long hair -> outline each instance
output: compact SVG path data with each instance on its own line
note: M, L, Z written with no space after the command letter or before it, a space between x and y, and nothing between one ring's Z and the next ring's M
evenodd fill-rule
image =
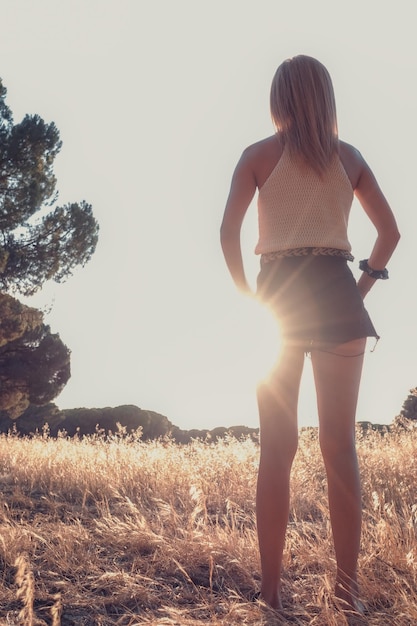
M336 108L333 86L329 72L317 59L304 55L298 55L283 62L278 68L272 80L270 99L271 116L277 131L281 135L291 154L295 157L300 157L320 175L326 170L333 156L338 149L338 134Z

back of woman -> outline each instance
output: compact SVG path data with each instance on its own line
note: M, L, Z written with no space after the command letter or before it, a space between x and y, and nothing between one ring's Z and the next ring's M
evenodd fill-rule
M357 580L357 568L361 530L361 493L355 443L355 416L363 359L367 337L380 338L362 301L377 279L389 277L385 266L397 245L399 234L394 216L371 170L357 149L339 140L333 86L327 69L316 59L301 55L284 61L278 68L271 85L270 109L276 133L246 148L235 170L221 228L221 242L227 266L236 285L242 292L253 295L246 279L240 246L240 230L246 212L257 191L259 234L255 252L261 257L256 296L272 310L280 326L282 346L276 366L257 391L260 426L260 459L257 490L257 524L262 573L261 598L275 609L284 607L281 593L282 561L289 510L289 486L290 472L298 441L297 409L299 389L305 354L311 354L318 405L320 443L327 474L329 505L336 559L335 594L342 608L362 612ZM368 259L360 261L362 274L357 283L348 265L354 260L347 224L355 195L375 227L377 236Z

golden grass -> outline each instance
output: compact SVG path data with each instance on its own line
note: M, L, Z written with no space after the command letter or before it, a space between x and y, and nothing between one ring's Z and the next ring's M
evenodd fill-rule
M332 604L332 591L335 566L328 517L325 475L315 432L307 431L301 434L292 480L292 505L285 556L284 591L285 612L281 616L252 600L260 580L255 523L255 487L259 448L254 442L229 439L213 444L196 441L183 447L168 441L142 443L139 437L104 439L99 437L52 440L45 434L32 439L0 436L0 625L121 625L194 626L198 624L270 626L288 624L331 626L348 623ZM360 568L361 587L368 611L365 624L407 626L417 623L417 432L400 432L383 436L373 433L357 437L363 484L364 529Z

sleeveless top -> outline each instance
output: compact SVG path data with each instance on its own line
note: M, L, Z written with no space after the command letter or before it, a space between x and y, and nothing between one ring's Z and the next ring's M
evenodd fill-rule
M282 155L274 169L258 193L258 214L259 238L255 250L255 254L265 254L305 247L328 248L350 252L351 248L347 233L348 219L354 195L351 183L341 162L339 155L335 154L328 168L321 177L309 167L292 159L288 151L285 147Z

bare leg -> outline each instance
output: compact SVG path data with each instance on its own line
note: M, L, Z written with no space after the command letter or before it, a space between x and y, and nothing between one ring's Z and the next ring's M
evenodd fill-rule
M337 565L337 571L335 591L337 597L347 603L348 607L359 611L361 607L358 600L357 563L360 545L361 527L361 500L360 481L355 442L355 417L366 339L360 339L329 349L329 353L322 351L315 351L311 354L316 387L320 429L320 443L327 474L329 507Z
M283 347L281 357L270 378L258 387L258 402L260 421L260 443L261 449L256 500L257 526L262 574L261 597L272 607L278 609L282 607L281 600L280 585L282 558L289 512L289 488L291 467L298 443L297 412L298 394L304 359L303 351L298 348Z

